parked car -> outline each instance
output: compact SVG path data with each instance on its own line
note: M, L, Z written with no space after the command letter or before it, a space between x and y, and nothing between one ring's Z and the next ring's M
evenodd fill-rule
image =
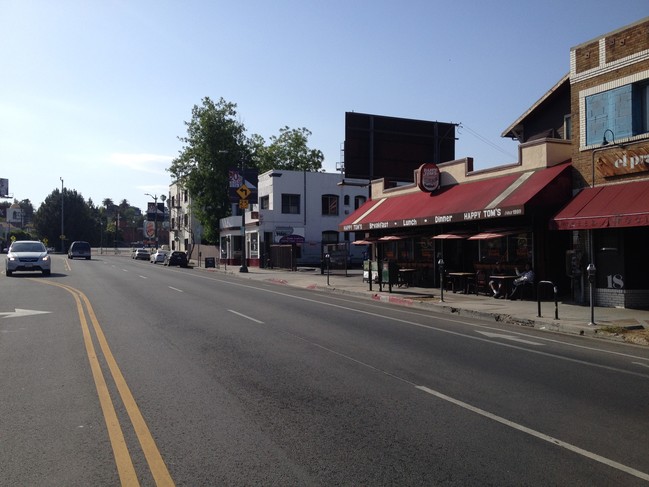
M174 266L187 267L188 263L186 254L181 251L172 251L166 255L164 263L165 266Z
M142 248L138 249L136 249L132 256L134 259L139 260L149 260L150 258L150 254L149 250Z
M158 249L157 251L151 254L150 258L150 262L155 264L159 262L164 263L166 255L168 254L168 250Z
M84 241L73 241L68 251L68 259L73 259L76 257L80 258L84 258L87 260L91 260L91 248L89 243Z
M40 271L45 277L51 274L51 259L44 244L39 241L15 241L9 247L6 259L6 276L12 276L13 272L18 271Z

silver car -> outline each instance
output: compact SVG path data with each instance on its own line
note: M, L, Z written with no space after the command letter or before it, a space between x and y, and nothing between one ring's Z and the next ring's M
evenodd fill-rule
M158 249L156 252L151 254L150 258L150 262L155 264L159 262L164 263L166 255L169 254L167 250Z
M137 248L131 257L137 260L149 260L150 258L150 254L149 250L143 248L139 248L138 250Z
M45 277L51 274L51 258L44 244L39 241L15 241L9 246L6 262L6 275L11 277L14 271L40 271Z

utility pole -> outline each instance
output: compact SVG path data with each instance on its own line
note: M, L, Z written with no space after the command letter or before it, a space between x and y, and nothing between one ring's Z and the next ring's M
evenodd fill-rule
M62 177L60 177L61 185L61 232L60 236L61 242L61 253L65 254L64 241L65 240L64 227L64 181Z

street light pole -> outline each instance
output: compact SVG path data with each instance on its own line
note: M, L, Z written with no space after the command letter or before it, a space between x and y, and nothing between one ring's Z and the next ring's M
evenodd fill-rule
M587 267L587 273L589 284L590 318L589 326L595 325L594 311L595 301L596 271L596 267L594 261L594 253L595 249L594 244L594 233L592 229L588 229L589 250L590 256L590 262ZM611 143L615 146L624 149L624 145L615 142L615 133L610 129L606 129L603 134L603 138L601 143L602 147L593 149L591 153L591 162L592 166L591 171L591 189L595 189L595 180L596 176L595 169L595 154L598 152L609 149L608 145ZM607 132L611 134L611 141L609 142L606 137Z
M241 243L242 247L241 252L241 266L239 270L240 273L248 273L247 260L246 240L245 229L245 218L246 208L241 208L242 212L241 235ZM241 158L241 172L242 184L245 185L245 158L243 155Z
M60 236L61 242L61 252L65 254L64 241L65 238L64 233L64 198L63 194L64 190L64 181L62 177L60 177L61 185L61 232Z
M246 199L241 197L239 206L242 211L241 232L241 265L239 271L241 273L248 273L247 258L245 232L245 216L246 208L242 208L241 200L242 202ZM242 186L245 186L245 155L240 151L241 162L240 160L241 168L241 178ZM230 152L229 150L219 150L218 153L226 154Z

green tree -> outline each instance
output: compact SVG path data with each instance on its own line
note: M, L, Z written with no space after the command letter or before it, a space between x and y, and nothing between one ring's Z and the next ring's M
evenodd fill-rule
M316 171L321 169L324 157L321 151L309 148L307 143L311 132L305 128L298 129L282 128L278 136L271 136L269 146L260 135L254 134L247 139L245 127L240 121L236 110L237 106L221 98L216 104L208 96L202 100L202 105L193 107L191 121L185 123L188 135L178 138L184 146L168 169L176 181L187 189L192 198L193 212L203 227L203 237L206 243L217 242L219 233L219 220L231 214L232 206L229 198L228 169L245 164L246 168L256 168L260 173L273 169Z
M34 211L33 205L29 199L24 199L19 202L20 207L22 212L22 220L24 226L32 222Z
M169 171L176 181L180 182L188 191L192 198L193 212L204 228L203 237L207 242L218 242L219 220L231 214L231 206L228 194L228 168L239 166L242 157L250 161L244 125L239 121L235 104L225 101L222 97L216 104L207 96L202 101L202 105L193 107L191 121L185 123L187 130L187 136L178 138L184 145L178 156L172 162Z
M97 245L99 239L98 222L95 216L94 208L75 190L65 188L63 192L63 203L64 231L66 239L66 248L73 240L83 240L88 241L93 245ZM34 214L34 225L41 239L47 239L50 245L57 246L60 241L61 229L61 191L57 188L45 198L45 200Z
M112 217L117 211L117 207L114 203L111 198L105 198L102 203L105 213L110 217Z
M321 170L324 156L320 150L308 148L308 139L312 134L307 128L292 129L286 126L280 130L279 136L270 136L270 145L266 147L261 136L256 135L251 138L254 153L260 173L273 169L284 170L317 171Z

